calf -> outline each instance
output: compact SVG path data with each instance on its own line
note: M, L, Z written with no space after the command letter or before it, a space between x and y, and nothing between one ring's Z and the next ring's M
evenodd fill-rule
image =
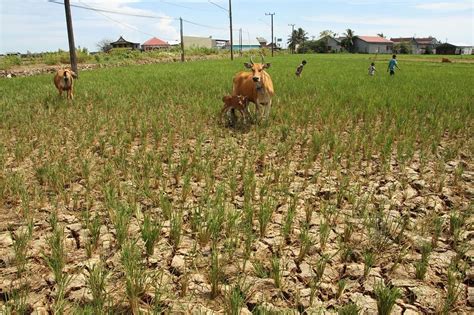
M253 102L256 106L257 116L258 116L260 105L264 105L264 116L268 118L270 111L274 92L272 80L269 74L265 70L269 68L271 64L265 62L262 55L262 63L254 63L251 57L249 63L244 63L245 67L251 70L251 72L240 72L235 75L233 81L233 96L242 95L247 97L249 102Z
M220 116L221 120L225 113L226 113L230 110L238 110L241 114L245 122L246 117L249 115L248 111L248 107L249 101L248 97L239 95L227 95L222 98L222 99L224 103L224 107L222 108Z
M73 95L74 79L77 76L74 71L73 71L69 69L61 69L56 72L56 74L54 78L54 83L59 92L59 96L62 96L62 91L67 91L67 99L73 99Z

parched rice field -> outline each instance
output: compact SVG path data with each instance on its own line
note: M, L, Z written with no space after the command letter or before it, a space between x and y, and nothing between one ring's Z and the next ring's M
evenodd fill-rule
M385 73L389 56L377 56L377 76L369 77L366 71L374 55L303 55L308 63L300 80L293 73L303 56L276 56L269 71L277 91L269 120L258 124L237 123L232 129L218 122L222 96L231 92L233 74L244 69L242 59L108 68L82 72L75 86L75 101L60 100L50 75L0 80L0 314L139 314L144 313L311 314L328 313L351 314L472 314L474 304L473 159L474 63L445 64L411 56L399 62L401 68L392 79Z

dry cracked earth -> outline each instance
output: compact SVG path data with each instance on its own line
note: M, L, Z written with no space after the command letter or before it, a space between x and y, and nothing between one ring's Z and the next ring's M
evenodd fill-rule
M456 278L457 299L448 313L472 314L474 305L474 242L473 219L474 173L471 154L467 148L451 161L421 160L417 153L406 165L400 165L393 154L386 170L382 169L379 155L372 155L352 165L343 160L331 167L320 157L306 164L307 147L295 142L288 159L275 150L270 150L254 160L255 188L252 203L255 212L266 197L259 193L262 187L268 187L274 197L271 216L264 235L260 235L258 217L254 216L253 235L247 262L244 233L237 228L229 238L222 234L213 250L210 242L200 242L192 224L193 209L202 204L209 183L203 178L191 177L190 192L182 202L184 178L170 175L169 164L162 160L163 177L169 177L165 185L156 178L149 179L151 188L165 194L174 207L182 207L183 229L179 245L175 250L170 242L171 222L164 217L160 203L150 198L136 197L137 208L131 218L127 236L138 239L136 244L142 251L142 262L150 276L146 291L140 296L139 311L152 313L151 305L159 299L160 312L175 314L209 314L229 312L229 294L237 282L242 289L243 302L239 309L240 314L259 313L337 313L339 308L352 302L357 305L361 314L377 314L377 298L374 287L379 281L400 289L401 295L396 301L392 314L432 314L441 312L448 293L448 269L454 265L457 269ZM14 247L15 239L25 228L21 214L22 200L8 193L0 210L0 310L6 311L12 292L26 283L28 290L26 301L28 313L49 314L57 294L53 274L45 262L44 256L51 252L47 240L51 236L50 213L57 210L59 225L63 227L66 261L64 272L73 277L65 290L65 313L71 313L91 303L92 297L87 280L88 270L95 264L102 263L108 272L106 288L109 313L131 313L125 289L124 273L115 229L105 204L102 187L86 182L84 178L78 178L63 188L74 197L53 203L50 198L32 198L29 203L34 219L33 234L28 244L25 276L19 280ZM162 217L162 228L152 256L145 258L140 232L144 212ZM237 227L244 216L244 175L238 170L235 174L236 192L226 194L226 220L235 215ZM201 152L211 152L225 145L237 147L236 170L243 164L246 144L245 135L236 135L228 139L211 138L201 144ZM47 188L35 177L35 167L28 157L20 165L9 155L5 168L20 171L29 184L30 190ZM82 214L84 209L101 218L100 234L97 247L88 258L86 247L90 232L85 226ZM229 162L216 156L212 159L214 187L230 179L225 170ZM211 298L210 274L212 250L219 252L219 280L217 297ZM424 279L416 279L415 265L421 258L422 242L433 244ZM91 149L88 154L98 175L108 158ZM453 243L451 220L453 214L463 217L457 241ZM285 238L281 233L291 206L296 209L289 236ZM304 226L311 241L303 258L299 257ZM118 178L119 185L125 191L134 191L134 182L127 178ZM365 269L364 255L371 248L375 257L372 268ZM438 238L434 241L433 218L437 218L442 224ZM172 156L173 161L179 162L183 147L177 146ZM273 260L276 256L280 264L279 278L275 276ZM192 154L196 154L195 140L187 140ZM326 238L322 237L324 223L329 226ZM371 220L377 208L383 215ZM289 194L285 194L278 189L284 186ZM137 150L131 146L130 157Z

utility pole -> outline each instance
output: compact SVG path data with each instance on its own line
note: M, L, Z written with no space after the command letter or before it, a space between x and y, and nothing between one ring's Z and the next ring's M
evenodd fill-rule
M68 37L71 66L72 69L76 74L78 78L77 62L75 45L74 40L72 21L71 14L70 6L70 2L69 0L65 0L64 2L67 27Z
M233 53L233 35L232 18L232 9L231 0L229 0L229 13L230 31L230 44L231 60L235 59L234 58Z
M185 60L184 42L183 37L183 20L180 16L180 30L181 48L181 62L184 62Z
M265 13L266 16L271 16L271 33L272 45L271 49L272 53L272 58L274 55L274 48L275 44L273 39L273 16L276 14L274 13Z
M221 9L228 12L229 16L229 20L230 36L230 44L231 60L233 60L233 36L232 17L232 7L231 0L229 0L229 5L228 9L210 0L208 0L208 2Z
M289 24L287 25L292 27L292 31L290 37L291 39L294 32L294 30L295 24ZM294 53L294 49L292 46L291 51L292 55Z
M242 35L242 28L240 28L239 31L239 44L240 52L240 56L242 56L242 48L243 44Z

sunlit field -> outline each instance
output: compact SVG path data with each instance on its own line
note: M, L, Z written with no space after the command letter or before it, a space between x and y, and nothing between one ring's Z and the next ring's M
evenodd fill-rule
M367 314L472 313L474 276L473 265L474 129L474 63L443 63L413 56L401 58L395 78L386 72L389 55L295 55L267 58L276 93L269 120L254 124L239 122L232 128L218 121L222 95L231 93L233 74L243 70L243 59L131 66L81 72L75 84L75 98L73 102L58 97L51 75L0 80L0 313L28 314L32 311L72 314L209 313L243 314L312 313ZM308 61L301 78L295 78L294 71L303 58ZM378 73L370 78L366 70L374 59Z

